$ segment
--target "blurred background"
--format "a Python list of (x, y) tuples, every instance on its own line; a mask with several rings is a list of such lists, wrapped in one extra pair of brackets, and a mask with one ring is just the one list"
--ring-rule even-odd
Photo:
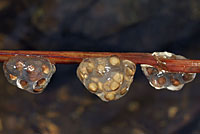
[[(171, 1), (167, 0), (0, 0), (0, 49), (46, 50), (67, 51), (101, 51), (124, 52), (143, 52), (166, 51), (172, 52), (193, 59), (200, 59), (200, 0), (175, 0)], [(87, 91), (78, 79), (76, 75), (76, 69), (78, 65), (57, 65), (57, 71), (47, 88), (42, 94), (34, 95), (16, 88), (8, 83), (1, 68), (0, 75), (0, 134), (200, 134), (200, 107), (199, 103), (200, 99), (200, 82), (199, 75), (192, 83), (186, 84), (180, 92), (173, 92), (165, 90), (156, 90), (151, 87), (139, 68), (136, 73), (134, 81), (128, 93), (122, 99), (108, 103), (103, 102), (97, 97)]]

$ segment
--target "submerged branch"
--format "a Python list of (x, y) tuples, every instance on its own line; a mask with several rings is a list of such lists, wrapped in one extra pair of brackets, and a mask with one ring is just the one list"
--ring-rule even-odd
[(182, 60), (168, 59), (158, 59), (150, 53), (135, 53), (109, 52), (90, 52), (70, 51), (34, 51), (14, 50), (0, 50), (0, 62), (2, 62), (7, 61), (10, 57), (18, 55), (21, 56), (39, 56), (47, 58), (53, 63), (58, 64), (66, 64), (79, 63), (85, 58), (98, 57), (102, 57), (114, 55), (118, 56), (123, 59), (127, 59), (135, 63), (136, 64), (144, 64), (153, 65), (151, 66), (162, 68), (167, 71), (174, 72), (198, 73), (200, 73), (200, 60), (192, 60), (186, 59)]

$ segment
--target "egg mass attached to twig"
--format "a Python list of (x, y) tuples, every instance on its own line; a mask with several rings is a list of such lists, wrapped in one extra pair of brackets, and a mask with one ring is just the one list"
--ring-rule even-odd
[(15, 57), (11, 57), (8, 61), (4, 62), (3, 68), (4, 70), (5, 75), (7, 79), (11, 84), (15, 85), (19, 88), (27, 91), (33, 93), (41, 93), (48, 84), (52, 76), (55, 72), (56, 69), (54, 64), (51, 63), (48, 59), (40, 57), (20, 56), (13, 56)]
[(84, 85), (90, 92), (95, 94), (101, 98), (101, 100), (105, 101), (109, 101), (116, 100), (120, 98), (126, 94), (133, 80), (134, 75), (136, 70), (136, 65), (132, 62), (128, 60), (122, 60), (117, 56), (109, 56), (109, 57), (89, 58), (84, 59), (80, 64), (77, 70), (77, 75), (78, 77)]
[[(143, 72), (149, 81), (150, 85), (156, 89), (163, 89), (165, 88), (172, 91), (176, 91), (182, 89), (184, 85), (185, 84), (190, 82), (193, 81), (196, 75), (196, 73), (184, 73), (180, 72), (174, 73), (168, 71), (161, 68), (157, 68), (150, 65), (145, 64), (141, 64), (141, 67)], [(158, 61), (159, 62), (164, 65), (166, 63), (162, 63), (159, 59), (186, 59), (186, 58), (180, 55), (176, 55), (172, 53), (166, 52), (155, 52), (152, 54)]]

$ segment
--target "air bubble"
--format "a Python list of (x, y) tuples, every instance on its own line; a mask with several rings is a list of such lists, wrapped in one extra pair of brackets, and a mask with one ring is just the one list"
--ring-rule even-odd
[(52, 76), (55, 72), (55, 65), (51, 63), (48, 59), (40, 57), (14, 56), (16, 57), (11, 57), (8, 61), (4, 62), (3, 69), (4, 67), (4, 72), (7, 79), (10, 83), (16, 86), (21, 89), (25, 90), (32, 93), (41, 93), (48, 84)]
[(79, 66), (77, 70), (77, 75), (78, 77), (84, 85), (90, 92), (95, 94), (100, 97), (103, 101), (109, 101), (116, 100), (120, 98), (126, 94), (133, 80), (134, 75), (136, 70), (136, 65), (132, 62), (128, 60), (121, 60), (119, 57), (115, 56), (111, 56), (109, 57), (91, 58), (87, 58), (82, 61)]
[[(196, 73), (175, 73), (169, 72), (165, 70), (159, 69), (161, 68), (156, 68), (150, 65), (145, 64), (141, 64), (141, 67), (143, 72), (149, 81), (150, 85), (156, 89), (163, 89), (165, 88), (169, 90), (176, 91), (182, 89), (184, 85), (185, 84), (190, 82), (193, 81), (196, 75)], [(164, 52), (154, 52), (152, 55), (159, 59), (159, 58), (170, 59), (186, 59), (185, 57), (178, 55), (172, 54), (174, 53)]]

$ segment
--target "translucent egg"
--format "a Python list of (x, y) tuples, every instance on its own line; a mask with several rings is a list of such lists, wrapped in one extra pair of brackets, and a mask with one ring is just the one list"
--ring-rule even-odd
[[(143, 72), (149, 81), (150, 85), (154, 87), (156, 89), (163, 89), (165, 88), (169, 90), (176, 91), (182, 89), (184, 85), (185, 84), (190, 82), (195, 78), (196, 74), (197, 73), (175, 73), (169, 72), (165, 70), (159, 69), (161, 68), (156, 68), (150, 65), (145, 64), (141, 64), (141, 67)], [(159, 58), (170, 59), (186, 59), (185, 57), (178, 55), (172, 54), (174, 53), (164, 52), (154, 52), (152, 55), (159, 59)]]
[(27, 91), (33, 93), (41, 93), (48, 84), (53, 74), (54, 74), (56, 69), (54, 64), (53, 64), (47, 59), (40, 57), (19, 56), (14, 56), (16, 57), (11, 57), (8, 61), (4, 62), (3, 69), (4, 67), (4, 72), (7, 79), (11, 84), (15, 85), (19, 88)]
[(115, 56), (110, 56), (110, 57), (90, 58), (84, 59), (80, 64), (77, 70), (77, 75), (78, 77), (84, 85), (90, 92), (95, 94), (100, 97), (103, 101), (109, 101), (116, 100), (120, 98), (126, 94), (133, 80), (134, 75), (136, 70), (136, 65), (132, 62), (128, 60), (120, 60), (119, 57)]

